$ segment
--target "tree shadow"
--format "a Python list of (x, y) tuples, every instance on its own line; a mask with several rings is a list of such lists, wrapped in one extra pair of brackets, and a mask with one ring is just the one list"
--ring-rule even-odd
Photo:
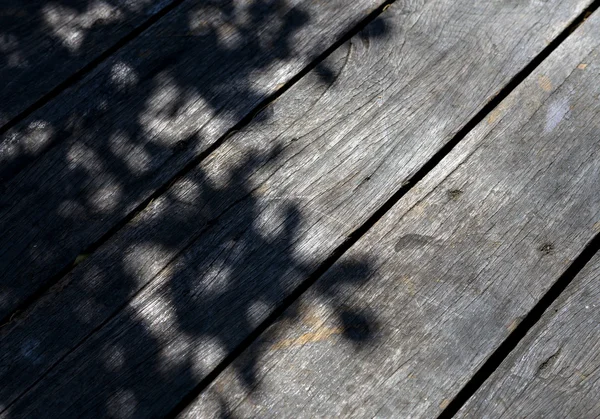
[[(307, 238), (302, 206), (292, 201), (276, 202), (266, 208), (249, 179), (270, 165), (282, 165), (285, 144), (273, 142), (272, 147), (233, 158), (219, 180), (199, 166), (193, 170), (165, 192), (88, 259), (83, 261), (48, 293), (44, 286), (54, 279), (47, 271), (57, 272), (90, 242), (101, 238), (109, 225), (117, 225), (137, 204), (162, 185), (203, 149), (204, 128), (210, 119), (239, 120), (247, 117), (247, 110), (264, 99), (264, 92), (256, 89), (256, 75), (293, 55), (294, 34), (311, 20), (308, 12), (279, 0), (253, 0), (240, 9), (238, 2), (206, 1), (168, 17), (168, 30), (150, 33), (129, 48), (138, 54), (116, 54), (110, 65), (104, 65), (78, 89), (69, 90), (64, 106), (37, 114), (5, 135), (0, 146), (2, 193), (0, 200), (0, 278), (0, 314), (10, 313), (30, 295), (41, 299), (30, 309), (1, 328), (0, 379), (5, 384), (0, 391), (0, 409), (6, 417), (144, 417), (165, 415), (202, 380), (222, 357), (237, 350), (242, 342), (285, 296), (315, 271), (321, 260), (299, 257), (298, 246)], [(334, 283), (318, 283), (312, 288), (332, 306), (344, 337), (359, 347), (372, 341), (377, 328), (374, 316), (362, 308), (347, 306), (337, 298), (337, 286), (360, 286), (369, 277), (372, 261), (366, 258), (337, 266)], [(262, 349), (256, 349), (233, 365), (248, 391), (257, 386), (256, 371)], [(323, 84), (335, 83), (335, 71), (321, 64), (318, 73)], [(71, 0), (61, 5), (88, 11), (93, 3)], [(295, 322), (302, 314), (288, 309), (285, 316)], [(260, 113), (252, 123), (268, 123), (268, 114)], [(375, 37), (385, 35), (385, 25), (376, 25)], [(46, 25), (33, 29), (50, 39)], [(48, 5), (40, 1), (29, 6), (42, 8)], [(3, 64), (12, 59), (4, 53)]]
[(31, 0), (24, 2), (17, 0), (3, 0), (0, 6), (0, 76), (4, 82), (0, 86), (0, 124), (3, 124), (30, 106), (59, 83), (83, 67), (168, 3), (170, 1), (155, 2), (143, 0), (139, 1), (105, 0), (92, 1), (88, 0)]

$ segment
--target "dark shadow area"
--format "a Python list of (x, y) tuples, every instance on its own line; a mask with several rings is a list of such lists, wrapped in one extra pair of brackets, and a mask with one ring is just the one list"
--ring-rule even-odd
[[(97, 69), (85, 80), (0, 137), (0, 317), (4, 319), (0, 334), (0, 412), (6, 417), (152, 417), (165, 415), (208, 374), (218, 360), (235, 350), (264, 317), (323, 262), (299, 257), (299, 246), (306, 238), (302, 206), (292, 200), (264, 205), (249, 179), (261, 170), (284, 163), (285, 142), (275, 143), (267, 150), (232, 156), (217, 175), (193, 166), (217, 139), (209, 137), (218, 126), (252, 118), (252, 124), (269, 123), (268, 112), (248, 113), (266, 98), (260, 75), (293, 57), (297, 33), (311, 21), (310, 13), (283, 0), (215, 1), (196, 2), (164, 17), (160, 31), (149, 30)], [(75, 18), (64, 11), (75, 10), (80, 15), (99, 7), (124, 7), (125, 1), (75, 1), (31, 2), (25, 9), (27, 20), (7, 20), (0, 67), (33, 62), (37, 55), (18, 49), (27, 27), (42, 39), (44, 48), (61, 50), (57, 57), (75, 54), (57, 34)], [(359, 287), (368, 278), (372, 262), (367, 258), (336, 266), (335, 282), (315, 284), (314, 289), (331, 304), (344, 337), (359, 347), (371, 341), (377, 328), (374, 316), (360, 307), (349, 307), (336, 297), (338, 287)], [(257, 364), (261, 351), (255, 351), (233, 365), (248, 390), (256, 387)], [(337, 72), (320, 63), (316, 71), (325, 86), (335, 82)], [(67, 20), (50, 31), (47, 19), (48, 6)], [(361, 34), (375, 39), (385, 35), (385, 24), (378, 22)], [(95, 46), (94, 36), (88, 35), (78, 45), (78, 51)], [(78, 25), (91, 32), (104, 21), (82, 21)], [(288, 309), (285, 316), (294, 321), (303, 314)], [(169, 190), (173, 177), (180, 181)], [(157, 189), (162, 195), (150, 199)], [(10, 2), (11, 10), (21, 7)]]
[(84, 68), (104, 53), (123, 41), (136, 30), (142, 28), (154, 17), (166, 11), (180, 0), (156, 2), (144, 0), (129, 1), (111, 0), (94, 1), (84, 0), (32, 0), (28, 1), (4, 0), (0, 3), (0, 78), (3, 82), (0, 86), (0, 128), (50, 93), (56, 86)]

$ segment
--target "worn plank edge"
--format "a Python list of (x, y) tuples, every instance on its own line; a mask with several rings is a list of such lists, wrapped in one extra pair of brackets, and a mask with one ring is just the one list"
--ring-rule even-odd
[(548, 310), (555, 305), (565, 296), (576, 279), (582, 278), (578, 275), (583, 274), (593, 266), (592, 260), (600, 250), (600, 233), (598, 233), (588, 244), (582, 252), (570, 265), (519, 324), (516, 328), (498, 347), (455, 397), (437, 419), (453, 418), (465, 406), (471, 401), (478, 391), (482, 390), (486, 384), (490, 384), (490, 380), (493, 375), (501, 372), (501, 368), (510, 358), (511, 354), (516, 355), (518, 350), (526, 352), (528, 348), (518, 348), (520, 344), (527, 338), (533, 338), (533, 333), (538, 333), (538, 329), (545, 318), (554, 315)]
[[(414, 175), (409, 186), (405, 186), (400, 190), (411, 190), (418, 189), (418, 193), (413, 194), (407, 202), (407, 209), (417, 204), (432, 187), (440, 183), (438, 176), (431, 176), (435, 174), (450, 173), (457, 168), (467, 160), (472, 151), (473, 145), (481, 140), (481, 136), (473, 135), (463, 142), (457, 141), (453, 148), (449, 150), (444, 157), (450, 154), (454, 159), (445, 161), (443, 167), (434, 165), (430, 172), (418, 179), (420, 183), (416, 184)], [(597, 234), (590, 239), (576, 258), (562, 273), (559, 278), (537, 303), (526, 317), (536, 317), (534, 311), (539, 310), (539, 306), (544, 309), (534, 320), (539, 319), (543, 313), (569, 284), (577, 274), (581, 271), (600, 248), (600, 234)], [(537, 64), (533, 66), (528, 66), (529, 72), (512, 87), (516, 89), (523, 80), (536, 70), (538, 66), (574, 32), (600, 6), (600, 2), (594, 1), (562, 32), (560, 36), (549, 44), (547, 48), (534, 59)], [(448, 404), (442, 411), (440, 417), (452, 417), (451, 409), (453, 404)], [(214, 373), (215, 378), (230, 365), (218, 365), (219, 371)], [(207, 387), (195, 389), (197, 396)], [(268, 316), (274, 324), (277, 316)], [(503, 99), (493, 101), (497, 106)], [(235, 352), (241, 354), (247, 347)], [(179, 406), (184, 410), (189, 406)], [(184, 411), (172, 412), (176, 415)], [(277, 313), (285, 311), (278, 308)], [(265, 325), (263, 332), (270, 326)], [(489, 115), (488, 112), (480, 121)], [(261, 334), (257, 332), (256, 339)], [(425, 175), (427, 178), (420, 181)], [(512, 92), (507, 92), (505, 97)], [(188, 402), (190, 397), (185, 397)], [(450, 403), (458, 403), (451, 400)]]
[[(120, 38), (116, 42), (65, 79), (57, 84), (39, 98), (12, 117), (0, 127), (0, 136), (3, 135), (28, 117), (34, 112), (42, 107), (57, 97), (65, 90), (72, 86), (79, 81), (130, 42), (156, 23), (163, 17), (187, 0), (173, 0), (140, 24), (131, 31)], [(34, 161), (41, 157), (42, 153)]]
[[(385, 0), (382, 4), (371, 11), (351, 29), (320, 54), (289, 80), (265, 98), (239, 121), (230, 128), (212, 144), (193, 158), (181, 169), (146, 198), (116, 224), (105, 232), (99, 239), (80, 251), (80, 255), (85, 254), (86, 258), (90, 256), (105, 243), (143, 211), (157, 198), (163, 194), (174, 184), (181, 179), (221, 146), (233, 135), (245, 127), (264, 109), (290, 89), (301, 79), (310, 72), (342, 45), (362, 30), (396, 0)], [(0, 327), (6, 325), (12, 321), (15, 316), (26, 311), (48, 292), (57, 282), (71, 271), (78, 263), (79, 255), (49, 279), (45, 285), (41, 287), (24, 300), (17, 308), (0, 320)], [(49, 98), (47, 102), (42, 103), (31, 112), (44, 105), (54, 98)], [(92, 66), (88, 71), (92, 71), (101, 61)], [(86, 75), (81, 74), (73, 83)], [(36, 161), (44, 155), (36, 156)], [(177, 0), (179, 4), (186, 0)], [(4, 132), (0, 129), (0, 135)], [(29, 116), (24, 114), (23, 118)], [(19, 121), (14, 121), (16, 125)]]
[[(314, 273), (288, 295), (278, 307), (246, 338), (241, 342), (237, 349), (229, 354), (188, 394), (178, 404), (168, 416), (174, 418), (181, 414), (196, 398), (205, 389), (237, 358), (246, 350), (328, 270), (400, 200), (429, 174), (458, 146), (460, 142), (504, 100), (592, 14), (600, 7), (600, 1), (596, 0), (581, 13), (526, 66), (516, 74), (506, 86), (459, 130), (443, 147), (402, 185), (392, 197), (363, 224), (351, 233), (346, 240), (325, 259)], [(452, 418), (458, 411), (500, 364), (553, 302), (583, 268), (600, 248), (600, 232), (588, 245), (514, 331), (497, 349), (488, 360), (440, 414), (439, 419)], [(465, 158), (457, 160), (457, 167)]]
[[(449, 137), (452, 137), (452, 135), (449, 135)], [(461, 125), (462, 125), (462, 124), (461, 123)], [(459, 127), (460, 127), (460, 126), (459, 125)]]

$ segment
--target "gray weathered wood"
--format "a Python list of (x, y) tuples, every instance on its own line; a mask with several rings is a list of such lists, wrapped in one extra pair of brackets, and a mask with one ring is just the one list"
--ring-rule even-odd
[[(247, 336), (261, 320), (337, 246), (468, 120), (486, 101), (581, 11), (585, 3), (518, 3), (495, 2), (476, 7), (467, 0), (402, 3), (390, 7), (381, 20), (338, 50), (318, 70), (311, 73), (265, 111), (263, 117), (229, 141), (149, 207), (110, 242), (83, 262), (43, 301), (5, 327), (1, 357), (1, 381), (12, 385), (0, 388), (0, 402), (8, 408), (7, 416), (102, 415), (113, 411), (144, 416), (163, 414)], [(337, 286), (353, 287), (363, 283), (380, 262), (376, 253), (369, 257), (359, 256), (340, 265), (340, 284), (318, 285), (318, 294), (349, 328), (348, 338), (368, 343), (371, 315), (347, 309)], [(244, 361), (236, 370), (250, 386), (255, 382), (253, 362)], [(14, 399), (35, 382), (35, 386), (13, 404)], [(427, 238), (413, 239), (403, 245), (414, 246)], [(329, 68), (332, 83), (321, 83)], [(511, 38), (503, 38), (510, 27)], [(134, 300), (121, 309), (132, 295)]]
[(517, 347), (459, 412), (457, 417), (470, 418), (528, 417), (535, 418), (600, 418), (600, 320), (600, 256), (596, 255), (574, 280)]
[[(212, 417), (229, 414), (233, 417), (436, 417), (599, 230), (600, 206), (598, 183), (600, 176), (600, 86), (597, 82), (600, 72), (600, 13), (590, 18), (418, 185), (405, 196), (290, 309), (283, 321), (271, 327), (183, 413), (184, 417)], [(356, 275), (342, 267), (367, 256), (372, 260), (370, 273), (353, 287), (344, 282)], [(253, 365), (252, 382), (240, 378), (239, 365)], [(563, 411), (589, 398), (572, 393), (572, 402)], [(563, 372), (568, 360), (561, 353), (555, 370)], [(577, 413), (591, 412), (598, 404), (577, 407)], [(523, 380), (511, 389), (530, 391)], [(553, 355), (557, 345), (542, 349), (545, 356)], [(597, 362), (592, 361), (583, 374), (590, 375)], [(597, 351), (597, 342), (590, 339), (587, 347)], [(587, 337), (581, 325), (577, 338)], [(491, 417), (499, 417), (502, 412), (491, 410)], [(592, 382), (586, 386), (592, 395)], [(482, 417), (477, 410), (473, 417)]]
[[(186, 3), (135, 40), (82, 81), (7, 134), (5, 138), (26, 149), (31, 146), (33, 151), (19, 154), (14, 161), (0, 161), (0, 172), (14, 177), (0, 186), (0, 316), (6, 316), (76, 258), (193, 158), (212, 144), (268, 95), (277, 89), (368, 13), (381, 0), (360, 0), (348, 5), (341, 0), (323, 2), (278, 0), (268, 2), (264, 0), (224, 2), (218, 7), (200, 0)], [(47, 142), (55, 145), (39, 157), (36, 150)], [(321, 68), (323, 83), (331, 77), (326, 68)], [(35, 162), (23, 167), (27, 159)]]
[[(56, 1), (42, 0), (3, 0), (0, 5), (0, 85), (0, 126), (30, 106), (74, 73), (78, 71), (165, 7), (171, 4), (171, 0), (156, 1), (142, 0), (125, 1), (113, 0), (98, 1), (86, 0), (60, 0)], [(4, 139), (0, 145), (1, 154), (17, 151)]]

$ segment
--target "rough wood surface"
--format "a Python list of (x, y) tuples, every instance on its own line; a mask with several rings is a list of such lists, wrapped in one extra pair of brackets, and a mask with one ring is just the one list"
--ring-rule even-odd
[(528, 418), (600, 418), (600, 316), (600, 256), (596, 255), (570, 285), (496, 371), (458, 413), (457, 417), (468, 418), (499, 418), (503, 417)]
[[(217, 378), (182, 415), (189, 417), (382, 417), (436, 417), (481, 365), (597, 233), (600, 219), (600, 195), (598, 191), (600, 148), (600, 86), (597, 82), (600, 71), (600, 14), (593, 15), (582, 26), (478, 126), (418, 186), (409, 193), (327, 272), (289, 312)], [(343, 267), (368, 255), (371, 259), (370, 269), (353, 288), (345, 282), (357, 274)], [(253, 365), (253, 379), (250, 384), (240, 378), (239, 365)], [(352, 316), (340, 316), (338, 306)], [(301, 319), (292, 324), (289, 317)]]
[[(322, 2), (275, 0), (255, 0), (218, 3), (187, 2), (139, 37), (83, 81), (67, 91), (5, 136), (22, 150), (15, 156), (0, 153), (0, 172), (13, 178), (0, 186), (0, 319), (5, 316), (71, 262), (194, 157), (212, 144), (267, 96), (287, 81), (367, 14), (379, 0), (360, 0), (348, 5), (342, 0)], [(331, 76), (325, 67), (320, 69), (324, 82)], [(54, 145), (49, 150), (41, 151), (48, 144)]]
[[(265, 111), (249, 128), (229, 141), (145, 210), (112, 241), (78, 266), (44, 301), (5, 327), (1, 357), (1, 380), (12, 384), (0, 389), (0, 402), (7, 407), (6, 416), (99, 415), (117, 411), (123, 415), (162, 415), (248, 335), (261, 320), (337, 246), (469, 119), (486, 101), (580, 12), (585, 3), (487, 3), (477, 9), (467, 0), (402, 3), (390, 7), (381, 18), (335, 53)], [(330, 330), (323, 335), (343, 334), (358, 345), (369, 344), (372, 315), (345, 305), (338, 288), (359, 286), (377, 266), (378, 254), (357, 256), (339, 265), (340, 282), (318, 285), (318, 293), (347, 328)], [(249, 387), (256, 384), (253, 360), (247, 359), (235, 369)]]
[[(89, 0), (3, 0), (0, 5), (0, 85), (0, 126), (30, 106), (74, 73), (78, 71), (165, 7), (173, 2), (170, 0), (155, 1), (147, 0), (134, 0), (130, 1), (110, 0), (97, 1)], [(0, 149), (3, 153), (11, 149), (5, 138), (0, 144)]]

